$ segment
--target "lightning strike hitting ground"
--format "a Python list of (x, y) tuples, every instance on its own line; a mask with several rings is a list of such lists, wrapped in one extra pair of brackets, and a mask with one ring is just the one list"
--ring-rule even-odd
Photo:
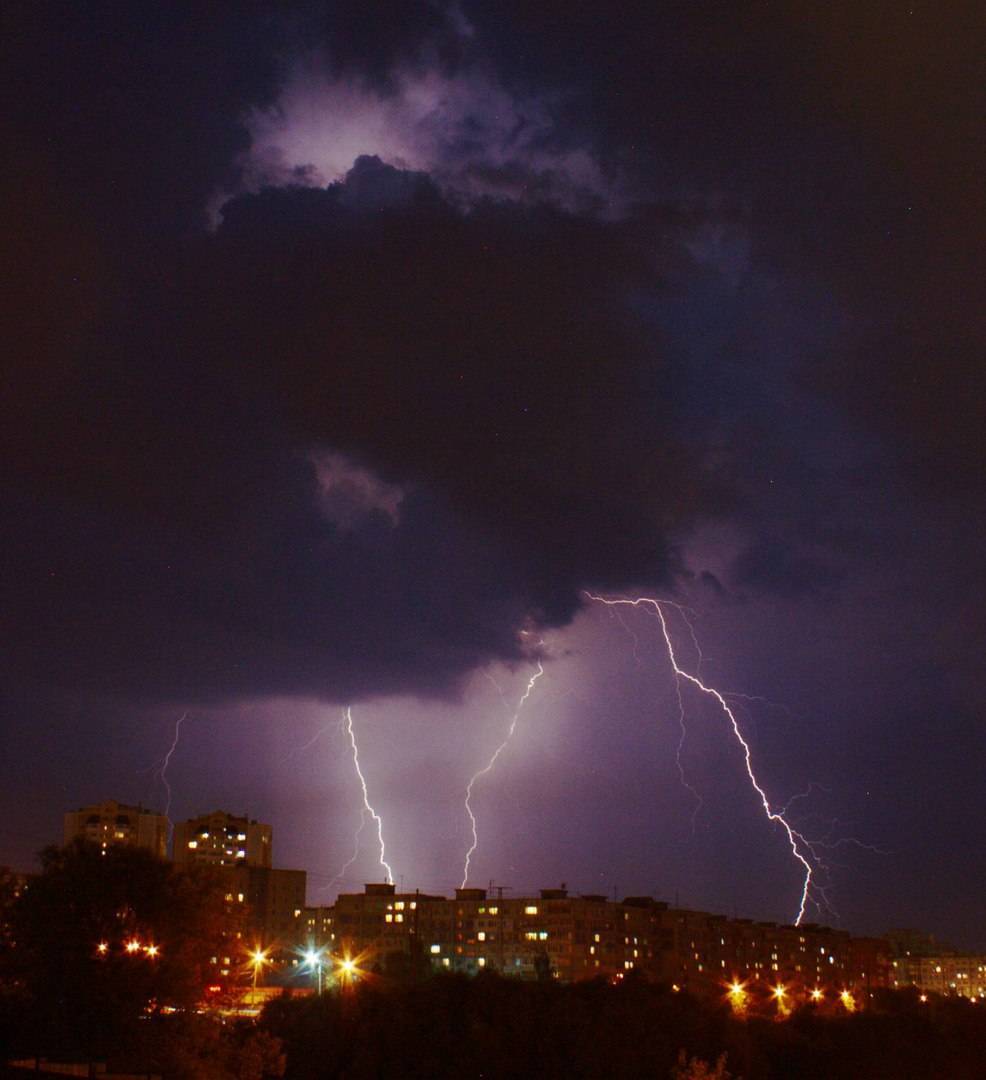
[[(386, 871), (388, 885), (394, 883), (392, 870), (385, 857), (386, 853), (383, 835), (383, 826), (382, 819), (369, 802), (367, 784), (360, 766), (357, 745), (353, 725), (351, 708), (346, 708), (345, 715), (346, 729), (350, 740), (355, 768), (361, 785), (363, 798), (364, 814), (369, 813), (376, 823), (380, 854), (379, 859), (381, 867)], [(357, 835), (357, 852), (359, 834), (365, 821), (364, 817)], [(351, 864), (352, 859), (345, 869)]]
[(683, 669), (678, 663), (663, 608), (665, 601), (649, 597), (631, 598), (608, 598), (585, 592), (586, 596), (592, 600), (610, 607), (623, 606), (652, 609), (658, 619), (680, 696), (681, 680), (685, 680), (706, 695), (713, 698), (728, 719), (734, 736), (742, 749), (746, 771), (751, 785), (758, 796), (768, 820), (780, 825), (786, 834), (793, 857), (804, 867), (804, 876), (798, 911), (794, 924), (799, 926), (804, 918), (813, 883), (813, 865), (803, 852), (813, 853), (811, 843), (792, 826), (782, 812), (774, 810), (752, 767), (751, 750), (740, 729), (737, 720), (724, 695), (716, 689), (703, 683), (700, 678)]
[(472, 836), (472, 843), (466, 854), (461, 888), (465, 888), (467, 884), (471, 859), (478, 845), (478, 834), (476, 818), (471, 806), (471, 799), (473, 788), (476, 782), (492, 770), (498, 758), (513, 736), (521, 711), (530, 696), (537, 681), (544, 673), (543, 664), (538, 660), (537, 668), (530, 678), (511, 720), (505, 737), (496, 749), (485, 767), (475, 773), (470, 780), (467, 786), (464, 805), (470, 820)]

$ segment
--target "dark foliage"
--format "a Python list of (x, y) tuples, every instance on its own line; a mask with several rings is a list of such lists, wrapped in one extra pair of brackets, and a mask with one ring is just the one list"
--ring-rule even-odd
[(890, 1076), (904, 1080), (980, 1078), (986, 1046), (986, 1017), (977, 1006), (961, 1000), (921, 1004), (914, 995), (889, 995), (857, 1015), (830, 1016), (803, 1009), (785, 1021), (736, 1019), (726, 1008), (639, 981), (612, 986), (600, 981), (569, 986), (519, 982), (486, 975), (473, 979), (445, 975), (410, 988), (365, 984), (348, 994), (272, 1001), (261, 1018), (261, 1028), (282, 1040), (287, 1059), (286, 1080), (327, 1080), (334, 1077), (507, 1077), (556, 1076), (594, 1078), (716, 1075), (715, 1067), (724, 1053), (723, 1074), (746, 1080), (832, 1080)]
[[(4, 989), (7, 1016), (17, 1018), (10, 1036), (12, 1049), (30, 1053), (106, 1056), (134, 1040), (139, 1020), (155, 1013), (162, 1005), (187, 1009), (197, 1004), (210, 977), (210, 958), (218, 953), (228, 928), (222, 884), (211, 875), (180, 870), (140, 849), (109, 848), (104, 855), (97, 846), (79, 843), (69, 847), (48, 849), (42, 854), (43, 870), (9, 909), (10, 939), (0, 958), (0, 984)], [(127, 942), (140, 942), (133, 952), (127, 951)]]

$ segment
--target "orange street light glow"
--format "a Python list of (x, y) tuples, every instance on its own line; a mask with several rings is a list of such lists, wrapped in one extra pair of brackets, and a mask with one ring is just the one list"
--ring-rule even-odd
[(822, 1000), (824, 996), (823, 991), (819, 988), (814, 988), (810, 993), (811, 1000), (815, 1002)]
[(145, 951), (147, 956), (153, 958), (158, 957), (160, 949), (158, 945), (151, 944), (146, 947)]
[(131, 954), (138, 952), (141, 948), (141, 944), (139, 940), (133, 939), (126, 943), (126, 951)]

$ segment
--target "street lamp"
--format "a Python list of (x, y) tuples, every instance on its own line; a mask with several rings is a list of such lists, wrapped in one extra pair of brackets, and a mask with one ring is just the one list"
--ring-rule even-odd
[(316, 972), (317, 982), (317, 991), (320, 996), (322, 992), (322, 972), (324, 956), (322, 950), (317, 950), (310, 948), (304, 953), (304, 958), (310, 969)]
[(337, 959), (339, 977), (344, 987), (349, 987), (359, 974), (358, 959), (354, 959), (348, 956)]
[(266, 951), (257, 947), (250, 955), (250, 962), (253, 969), (253, 990), (257, 989), (259, 973), (267, 961), (267, 956)]

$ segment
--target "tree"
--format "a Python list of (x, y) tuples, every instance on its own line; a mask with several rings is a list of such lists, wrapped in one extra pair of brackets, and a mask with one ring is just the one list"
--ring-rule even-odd
[(679, 1055), (678, 1064), (672, 1071), (672, 1080), (731, 1080), (731, 1073), (726, 1070), (726, 1054), (721, 1054), (713, 1066), (698, 1058), (688, 1059), (685, 1051), (681, 1050)]
[(212, 959), (229, 948), (227, 936), (231, 930), (222, 880), (206, 869), (181, 870), (141, 849), (109, 848), (78, 842), (65, 848), (50, 848), (42, 853), (42, 871), (11, 907), (11, 945), (3, 959), (3, 981), (19, 990), (28, 1003), (32, 1043), (23, 1049), (98, 1055), (121, 1048), (134, 1033), (136, 1020), (166, 1007), (185, 1008), (196, 1005), (213, 975)]

